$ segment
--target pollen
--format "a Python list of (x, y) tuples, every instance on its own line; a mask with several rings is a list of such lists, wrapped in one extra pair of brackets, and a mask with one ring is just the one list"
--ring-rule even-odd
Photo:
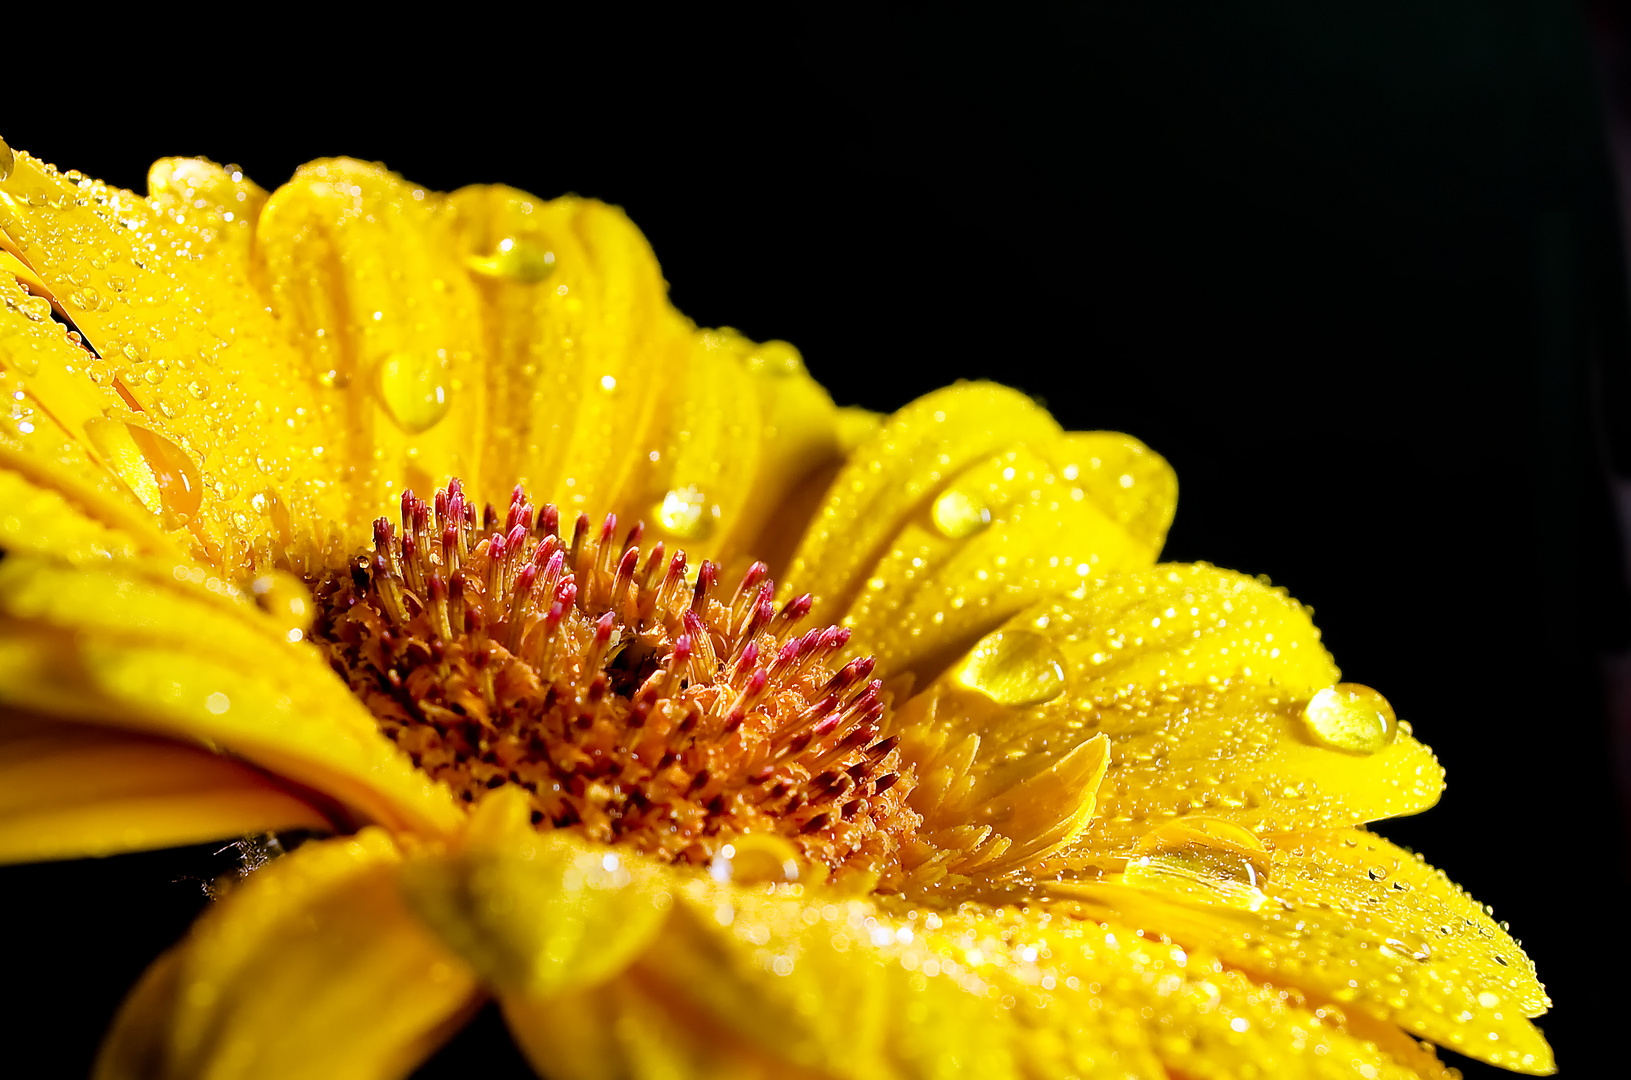
[(624, 843), (666, 860), (707, 866), (736, 836), (782, 836), (817, 871), (889, 876), (921, 819), (905, 804), (916, 778), (885, 729), (891, 702), (868, 657), (837, 662), (850, 636), (841, 626), (803, 628), (813, 597), (800, 595), (778, 606), (766, 565), (754, 562), (730, 588), (706, 559), (691, 574), (684, 552), (641, 547), (641, 523), (620, 534), (615, 515), (596, 526), (581, 514), (567, 539), (555, 505), (533, 505), (518, 485), (502, 520), (490, 504), (479, 514), (456, 479), (428, 503), (405, 491), (399, 521), (375, 521), (373, 552), (314, 582), (317, 612), (311, 635), (389, 737), (423, 770), (469, 804), (506, 783), (526, 789), (537, 828), (574, 828), (595, 841)]

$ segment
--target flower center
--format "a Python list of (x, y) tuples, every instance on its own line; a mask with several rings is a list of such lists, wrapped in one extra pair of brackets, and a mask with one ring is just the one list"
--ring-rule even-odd
[(640, 523), (620, 538), (612, 515), (596, 530), (582, 514), (567, 541), (554, 505), (533, 506), (517, 486), (502, 525), (490, 504), (480, 518), (456, 479), (428, 504), (404, 492), (400, 529), (384, 517), (375, 522), (374, 552), (313, 583), (318, 612), (311, 636), (374, 714), (383, 732), (466, 803), (505, 783), (526, 789), (538, 828), (576, 827), (593, 840), (625, 842), (672, 861), (708, 864), (736, 837), (752, 834), (784, 837), (811, 865), (870, 873), (886, 873), (919, 822), (904, 802), (915, 780), (891, 738), (879, 737), (889, 705), (869, 657), (835, 665), (850, 633), (836, 626), (800, 630), (812, 598), (803, 595), (777, 607), (765, 564), (749, 566), (733, 590), (721, 586), (718, 566), (705, 560), (691, 579), (683, 551), (669, 555), (660, 541), (642, 553)]

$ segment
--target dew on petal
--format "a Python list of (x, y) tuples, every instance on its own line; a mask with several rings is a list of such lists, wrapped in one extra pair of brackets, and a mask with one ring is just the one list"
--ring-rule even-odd
[(1269, 874), (1270, 858), (1260, 841), (1250, 832), (1231, 823), (1210, 819), (1172, 821), (1144, 837), (1124, 870), (1124, 882), (1135, 887), (1170, 893), (1196, 900), (1244, 910), (1257, 911), (1267, 899), (1261, 887)]
[(795, 882), (799, 879), (801, 860), (798, 850), (787, 840), (774, 834), (755, 833), (739, 835), (723, 846), (709, 864), (709, 874), (716, 880), (744, 885), (767, 883)]
[(989, 634), (974, 646), (956, 677), (961, 684), (1005, 705), (1033, 705), (1050, 701), (1064, 693), (1066, 686), (1062, 654), (1045, 636), (1028, 630), (1010, 629)]
[(948, 538), (961, 539), (971, 536), (987, 528), (991, 521), (990, 509), (978, 500), (961, 491), (954, 489), (941, 495), (933, 505), (932, 518), (937, 529)]
[(186, 451), (167, 438), (140, 426), (115, 420), (95, 419), (85, 424), (87, 437), (109, 466), (151, 512), (162, 516), (172, 527), (196, 517), (201, 504), (202, 486), (197, 469)]
[(392, 352), (380, 365), (379, 388), (381, 399), (393, 421), (407, 434), (418, 434), (432, 428), (446, 416), (450, 407), (450, 393), (444, 382), (444, 366), (435, 353), (415, 352)]
[(1397, 721), (1392, 707), (1383, 696), (1371, 688), (1356, 683), (1343, 683), (1318, 691), (1304, 709), (1304, 718), (1311, 734), (1318, 742), (1336, 749), (1366, 755), (1378, 752), (1393, 742), (1397, 732)]
[(708, 508), (705, 494), (693, 485), (668, 491), (662, 500), (653, 509), (653, 514), (661, 528), (672, 536), (692, 540), (706, 539), (713, 531), (717, 520)]
[(0, 182), (9, 179), (15, 163), (15, 154), (4, 140), (0, 138)]
[(474, 255), (467, 257), (466, 266), (475, 273), (485, 277), (531, 284), (542, 281), (554, 271), (556, 262), (554, 253), (529, 240), (507, 237), (497, 243), (491, 253), (484, 256)]

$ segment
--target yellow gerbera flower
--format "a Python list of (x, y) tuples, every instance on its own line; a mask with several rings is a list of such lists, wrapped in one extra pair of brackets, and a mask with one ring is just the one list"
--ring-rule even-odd
[(1530, 1021), (1548, 1002), (1514, 940), (1439, 871), (1362, 827), (1436, 802), (1443, 772), (1376, 692), (1343, 682), (1303, 607), (1266, 583), (1203, 565), (1155, 565), (1177, 496), (1167, 463), (1126, 435), (1067, 433), (1027, 397), (990, 383), (950, 386), (885, 418), (835, 407), (788, 345), (695, 328), (672, 308), (645, 240), (614, 207), (487, 186), (440, 195), (353, 160), (315, 162), (271, 195), (229, 167), (172, 158), (154, 166), (145, 199), (0, 147), (0, 547), (0, 859), (66, 858), (284, 829), (330, 831), (233, 887), (134, 990), (101, 1056), (104, 1077), (403, 1076), (491, 995), (538, 1070), (553, 1076), (1442, 1076), (1427, 1039), (1520, 1072), (1551, 1072), (1551, 1052)]

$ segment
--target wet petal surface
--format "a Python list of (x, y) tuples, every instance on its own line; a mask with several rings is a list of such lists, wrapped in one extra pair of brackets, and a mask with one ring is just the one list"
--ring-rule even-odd
[(1177, 486), (1166, 463), (1129, 437), (1104, 433), (1064, 435), (1046, 412), (1017, 392), (990, 383), (961, 384), (927, 395), (896, 413), (858, 450), (830, 487), (825, 504), (795, 554), (787, 591), (817, 596), (817, 619), (841, 619), (856, 632), (852, 650), (876, 657), (884, 671), (932, 675), (984, 633), (1043, 594), (1075, 588), (1086, 576), (1153, 563), (1172, 515)]

